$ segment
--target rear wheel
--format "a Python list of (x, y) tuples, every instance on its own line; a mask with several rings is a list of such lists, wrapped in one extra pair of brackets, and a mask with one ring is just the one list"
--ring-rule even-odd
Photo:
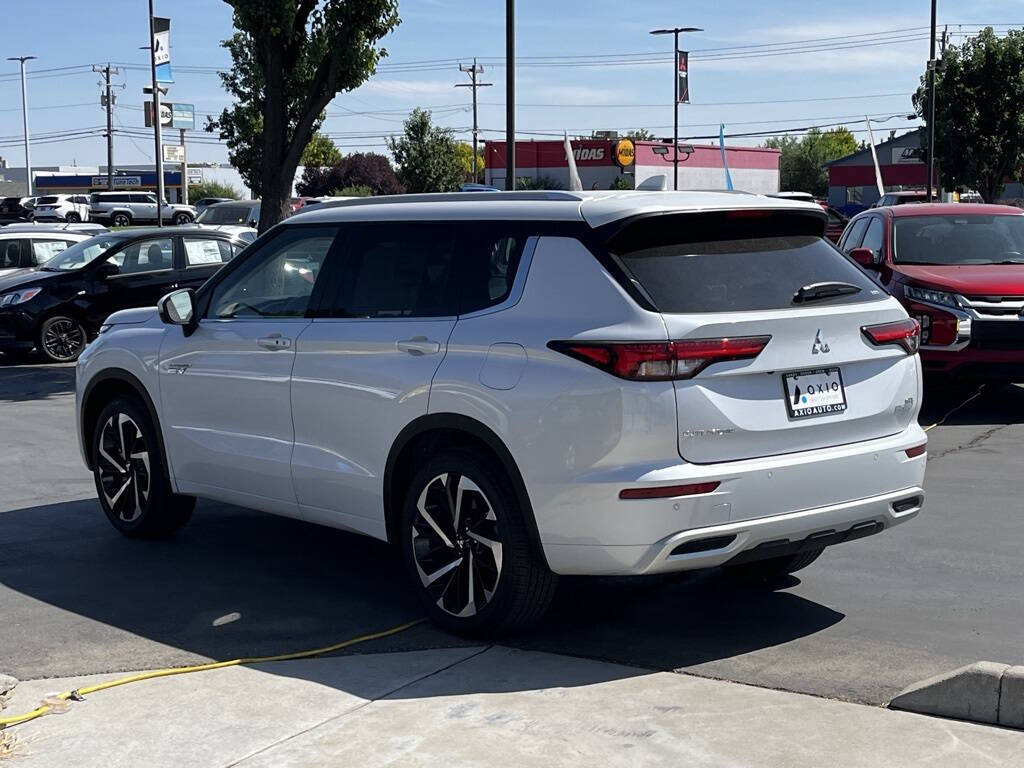
[(100, 413), (92, 439), (92, 462), (94, 469), (94, 479), (101, 505), (111, 524), (127, 537), (156, 538), (170, 535), (189, 520), (195, 504), (195, 498), (173, 494), (162, 458), (155, 427), (142, 403), (132, 397), (119, 397), (110, 402)]
[(112, 215), (111, 220), (112, 225), (116, 227), (126, 227), (131, 225), (131, 216), (126, 213), (119, 212)]
[(71, 212), (67, 214), (65, 218), (67, 223), (77, 223), (81, 222), (81, 218), (79, 214)]
[(528, 536), (523, 516), (529, 511), (521, 509), (512, 485), (503, 469), (496, 463), (466, 451), (452, 451), (439, 453), (418, 470), (409, 486), (402, 515), (400, 542), (406, 567), (415, 590), (431, 619), (444, 629), (460, 635), (492, 637), (522, 629), (542, 617), (553, 596), (557, 580), (541, 560)]
[(818, 548), (798, 553), (794, 555), (773, 558), (740, 564), (735, 566), (725, 566), (730, 575), (742, 581), (771, 581), (796, 572), (812, 564), (823, 552), (825, 548)]
[(180, 212), (175, 214), (173, 220), (176, 225), (182, 225), (187, 224), (192, 222), (192, 216), (189, 214), (184, 212)]
[(77, 359), (86, 346), (87, 338), (85, 329), (77, 319), (62, 315), (58, 315), (46, 319), (40, 327), (39, 336), (37, 344), (38, 351), (49, 361), (59, 363), (73, 362)]

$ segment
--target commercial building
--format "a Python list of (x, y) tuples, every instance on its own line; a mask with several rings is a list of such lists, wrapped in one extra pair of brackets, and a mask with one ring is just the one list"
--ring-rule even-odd
[[(852, 154), (826, 164), (829, 180), (828, 200), (831, 206), (851, 215), (867, 208), (879, 199), (873, 160), (869, 146)], [(928, 169), (922, 149), (922, 128), (876, 144), (875, 148), (885, 191), (892, 191), (925, 189), (927, 185)], [(936, 185), (938, 182), (938, 173), (936, 169)]]
[[(672, 142), (638, 141), (633, 144), (632, 157), (622, 157), (619, 139), (584, 139), (570, 141), (583, 189), (605, 190), (617, 183), (652, 188), (673, 189)], [(516, 141), (516, 178), (532, 185), (548, 184), (554, 188), (569, 189), (569, 169), (563, 140)], [(756, 193), (774, 193), (779, 191), (779, 150), (745, 147), (726, 147), (725, 155), (735, 189)], [(726, 182), (721, 149), (716, 145), (680, 145), (679, 189), (726, 189)], [(486, 183), (504, 189), (506, 174), (506, 144), (502, 141), (486, 141), (485, 146)]]

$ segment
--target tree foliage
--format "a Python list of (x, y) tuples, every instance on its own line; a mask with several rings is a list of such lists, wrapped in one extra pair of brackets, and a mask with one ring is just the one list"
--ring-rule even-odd
[(304, 166), (324, 167), (333, 166), (342, 160), (343, 155), (331, 139), (319, 132), (314, 132), (301, 157), (300, 164)]
[(300, 195), (316, 197), (337, 194), (341, 194), (338, 190), (348, 187), (361, 186), (368, 187), (373, 195), (384, 195), (401, 194), (404, 190), (387, 158), (375, 153), (355, 153), (326, 168), (307, 166), (296, 188)]
[(409, 193), (459, 191), (465, 177), (464, 164), (459, 155), (459, 143), (454, 137), (453, 130), (433, 125), (430, 112), (416, 108), (404, 123), (403, 136), (388, 138), (388, 147), (398, 167), (398, 177)]
[(232, 56), (233, 68), (220, 76), (234, 103), (215, 120), (208, 123), (207, 130), (218, 132), (227, 143), (230, 159), (254, 193), (263, 199), (259, 227), (261, 232), (282, 219), (300, 159), (314, 132), (320, 127), (326, 106), (338, 93), (356, 88), (374, 73), (379, 58), (387, 53), (376, 44), (399, 23), (397, 0), (225, 0), (233, 9), (234, 36), (223, 43)]
[(188, 189), (190, 201), (196, 201), (206, 197), (217, 197), (233, 199), (240, 199), (242, 195), (240, 191), (231, 185), (215, 181), (204, 181), (203, 183), (197, 184), (190, 184)]
[[(456, 146), (456, 151), (462, 170), (464, 182), (474, 182), (478, 180), (473, 176), (473, 154), (472, 145), (464, 142), (458, 142)], [(485, 166), (483, 153), (477, 152), (477, 174), (482, 179)]]
[(779, 149), (781, 153), (780, 164), (780, 182), (782, 190), (806, 192), (822, 197), (828, 193), (828, 179), (824, 164), (857, 151), (857, 141), (847, 128), (840, 127), (824, 132), (813, 128), (801, 140), (789, 135), (769, 139), (765, 142), (764, 147)]
[(352, 186), (348, 186), (335, 191), (334, 195), (346, 197), (367, 197), (375, 195), (373, 191), (368, 185), (354, 185)]
[[(997, 36), (991, 28), (985, 28), (978, 36), (945, 51), (936, 80), (935, 157), (944, 186), (975, 188), (988, 203), (996, 200), (1002, 192), (1006, 179), (1021, 181), (1024, 164), (1024, 32), (1012, 29), (1003, 37)], [(930, 109), (926, 72), (912, 101), (919, 115), (928, 116)]]
[(656, 138), (653, 132), (644, 128), (631, 130), (626, 132), (625, 136), (635, 141), (642, 140), (653, 140)]
[(525, 177), (517, 179), (516, 189), (521, 190), (560, 190), (565, 189), (564, 184), (549, 176), (543, 175), (535, 178)]

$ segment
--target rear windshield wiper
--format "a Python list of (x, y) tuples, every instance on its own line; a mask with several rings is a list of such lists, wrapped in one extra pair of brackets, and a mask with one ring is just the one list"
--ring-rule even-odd
[(808, 284), (798, 289), (793, 296), (792, 303), (802, 303), (857, 293), (862, 289), (858, 286), (844, 282), (833, 281)]

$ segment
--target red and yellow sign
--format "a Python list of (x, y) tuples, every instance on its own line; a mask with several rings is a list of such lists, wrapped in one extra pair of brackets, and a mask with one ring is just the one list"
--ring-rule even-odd
[(615, 146), (615, 161), (619, 166), (624, 168), (633, 165), (635, 161), (635, 146), (633, 141), (627, 137), (619, 140)]

